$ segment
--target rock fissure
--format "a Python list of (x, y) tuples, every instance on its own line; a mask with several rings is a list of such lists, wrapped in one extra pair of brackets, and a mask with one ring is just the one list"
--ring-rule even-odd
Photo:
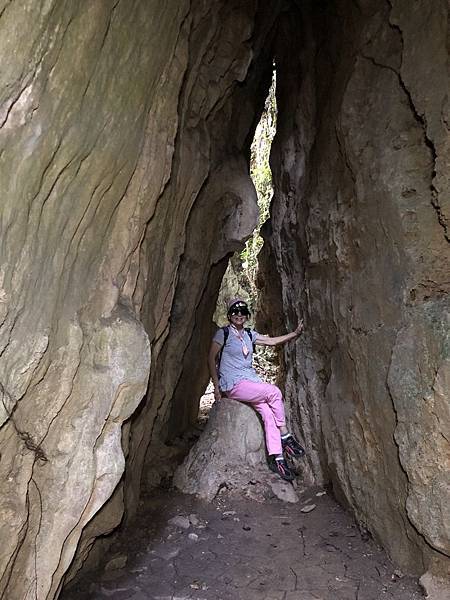
[(3, 400), (5, 393), (0, 383), (2, 395), (2, 404), (5, 414), (5, 418), (0, 427), (0, 431), (7, 423), (11, 424), (17, 437), (22, 441), (26, 449), (33, 453), (34, 453), (36, 460), (46, 462), (48, 459), (42, 446), (45, 437), (39, 441), (38, 441), (28, 432), (19, 427), (14, 417), (14, 413), (19, 405), (19, 401), (14, 404), (11, 411), (8, 410)]
[[(412, 110), (423, 129), (425, 143), (429, 148), (432, 155), (433, 163), (433, 168), (430, 187), (431, 191), (431, 203), (436, 212), (439, 223), (444, 230), (444, 238), (450, 243), (447, 220), (439, 203), (438, 196), (438, 191), (435, 186), (435, 181), (437, 173), (436, 162), (437, 164), (437, 150), (436, 145), (433, 140), (428, 131), (428, 127), (425, 114), (418, 111), (413, 100), (411, 93), (408, 89), (401, 75), (403, 61), (398, 74), (399, 81), (408, 97), (410, 104)], [(402, 46), (402, 51), (401, 55), (403, 58), (403, 51), (405, 43), (401, 27), (390, 18), (389, 23), (392, 28), (398, 32)], [(394, 8), (392, 0), (387, 0), (392, 15)]]
[(118, 0), (111, 6), (109, 15), (108, 20), (104, 29), (104, 33), (99, 45), (97, 52), (97, 56), (87, 80), (85, 88), (81, 95), (81, 100), (80, 104), (83, 105), (84, 100), (91, 85), (92, 79), (95, 75), (99, 64), (101, 59), (101, 55), (105, 48), (107, 39), (110, 31), (115, 12), (120, 0)]
[(36, 460), (47, 462), (48, 459), (42, 447), (42, 442), (37, 443), (28, 432), (19, 430), (14, 420), (10, 417), (11, 421), (18, 436), (23, 442), (26, 448), (35, 454)]
[[(38, 581), (39, 577), (38, 560), (38, 539), (41, 527), (42, 521), (42, 509), (43, 511), (42, 502), (42, 496), (38, 486), (32, 475), (30, 482), (33, 482), (39, 501), (39, 517), (34, 538), (34, 573), (35, 595), (37, 598), (38, 594)], [(32, 585), (32, 582), (29, 583)]]
[(336, 135), (336, 139), (338, 143), (339, 150), (345, 162), (348, 172), (349, 172), (354, 185), (356, 186), (357, 179), (353, 168), (344, 147), (342, 142), (337, 128), (335, 130)]

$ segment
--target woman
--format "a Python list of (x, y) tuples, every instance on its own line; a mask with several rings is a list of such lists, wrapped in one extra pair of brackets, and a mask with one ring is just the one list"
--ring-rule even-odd
[(276, 346), (298, 337), (304, 328), (302, 320), (295, 331), (278, 337), (263, 336), (243, 326), (251, 315), (246, 302), (237, 297), (229, 302), (227, 315), (230, 325), (218, 330), (214, 336), (209, 354), (208, 364), (214, 387), (214, 397), (217, 402), (224, 395), (228, 398), (250, 404), (258, 411), (263, 420), (270, 468), (286, 480), (291, 481), (295, 477), (285, 461), (284, 454), (291, 456), (303, 456), (305, 451), (286, 427), (284, 406), (281, 391), (274, 385), (263, 382), (256, 373), (252, 365), (253, 345)]

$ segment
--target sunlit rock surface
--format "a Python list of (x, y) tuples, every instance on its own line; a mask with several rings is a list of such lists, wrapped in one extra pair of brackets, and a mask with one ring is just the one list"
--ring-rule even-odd
[(266, 236), (270, 246), (265, 252), (260, 280), (265, 296), (265, 323), (270, 322), (275, 306), (284, 305), (284, 325), (288, 330), (300, 316), (306, 321), (303, 339), (285, 349), (286, 394), (296, 425), (307, 442), (308, 457), (318, 482), (331, 478), (336, 494), (377, 537), (397, 562), (410, 571), (422, 573), (425, 567), (447, 574), (450, 554), (449, 505), (450, 482), (449, 355), (449, 169), (447, 38), (447, 2), (408, 2), (401, 0), (383, 3), (368, 0), (354, 3), (336, 2), (335, 14), (305, 3), (300, 14), (284, 19), (276, 53), (279, 109), (278, 130), (272, 154), (276, 192)]
[[(72, 562), (69, 580), (85, 560), (96, 537), (111, 531), (121, 521), (125, 504), (131, 514), (136, 504), (144, 459), (149, 441), (166, 436), (171, 405), (175, 414), (171, 428), (180, 429), (190, 419), (198, 398), (171, 402), (184, 365), (183, 353), (202, 365), (206, 351), (192, 347), (206, 329), (210, 335), (214, 298), (229, 255), (250, 235), (257, 219), (255, 192), (249, 178), (246, 157), (262, 99), (256, 92), (270, 76), (270, 59), (259, 69), (254, 66), (263, 56), (278, 2), (256, 20), (257, 2), (212, 2), (197, 4), (156, 0), (125, 2), (102, 1), (9, 2), (0, 8), (0, 47), (5, 60), (1, 75), (0, 134), (0, 176), (2, 180), (0, 290), (0, 426), (0, 539), (0, 597), (54, 599)], [(191, 374), (191, 378), (205, 381), (205, 371)]]

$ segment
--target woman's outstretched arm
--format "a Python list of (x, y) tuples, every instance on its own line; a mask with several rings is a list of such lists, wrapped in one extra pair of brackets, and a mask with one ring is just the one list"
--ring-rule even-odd
[(300, 336), (304, 328), (303, 323), (301, 319), (297, 327), (293, 332), (280, 336), (273, 337), (265, 336), (258, 336), (255, 342), (256, 345), (269, 346), (275, 346), (283, 344)]

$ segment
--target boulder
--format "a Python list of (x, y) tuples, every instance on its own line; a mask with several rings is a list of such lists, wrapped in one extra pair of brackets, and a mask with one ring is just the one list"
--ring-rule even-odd
[(183, 492), (193, 494), (208, 501), (213, 500), (220, 490), (224, 488), (261, 500), (269, 493), (275, 494), (280, 499), (295, 503), (298, 499), (291, 484), (285, 482), (269, 470), (267, 463), (263, 427), (258, 414), (250, 406), (224, 398), (219, 404), (215, 403), (211, 410), (209, 420), (202, 434), (183, 463), (177, 470), (174, 477), (174, 483)]
[(431, 572), (426, 572), (419, 580), (428, 600), (447, 600), (450, 596), (450, 584), (448, 579), (446, 580), (442, 578), (434, 576)]

